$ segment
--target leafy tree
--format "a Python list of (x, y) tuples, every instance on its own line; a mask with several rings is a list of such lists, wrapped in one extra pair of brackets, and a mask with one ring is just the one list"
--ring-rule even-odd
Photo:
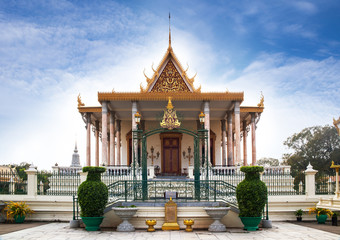
[(266, 165), (271, 166), (279, 166), (279, 160), (274, 158), (262, 158), (257, 161), (257, 165), (264, 166)]
[(294, 182), (296, 186), (300, 181), (304, 181), (304, 176), (303, 172), (309, 163), (313, 166), (314, 169), (318, 170), (318, 173), (316, 177), (316, 181), (321, 181), (324, 175), (333, 175), (334, 171), (330, 168), (332, 160), (333, 161), (338, 164), (340, 163), (340, 139), (335, 128), (331, 126), (328, 125), (324, 126), (317, 126), (305, 128), (300, 132), (294, 134), (283, 143), (294, 152), (289, 154), (284, 154), (283, 158), (287, 164), (291, 166), (291, 173), (295, 180)]

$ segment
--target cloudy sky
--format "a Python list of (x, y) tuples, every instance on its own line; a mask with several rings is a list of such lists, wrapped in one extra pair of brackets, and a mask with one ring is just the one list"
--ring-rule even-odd
[(168, 41), (168, 13), (171, 12), (172, 43), (175, 53), (183, 65), (189, 64), (189, 76), (197, 73), (196, 86), (202, 85), (202, 91), (245, 91), (244, 105), (257, 105), (262, 90), (265, 97), (265, 110), (258, 125), (257, 138), (258, 158), (265, 157), (281, 158), (288, 150), (283, 146), (283, 141), (292, 134), (310, 126), (332, 124), (332, 118), (340, 116), (340, 3), (336, 0), (304, 1), (245, 1), (182, 1), (178, 0), (162, 1), (44, 1), (20, 1), (0, 0), (0, 164), (32, 162), (41, 169), (48, 169), (57, 162), (61, 165), (70, 165), (75, 141), (77, 139), (82, 165), (85, 161), (86, 131), (80, 115), (77, 111), (77, 96), (80, 92), (85, 105), (97, 105), (97, 91), (139, 91), (139, 83), (145, 83), (143, 68), (150, 76), (152, 63), (158, 64), (167, 49)]

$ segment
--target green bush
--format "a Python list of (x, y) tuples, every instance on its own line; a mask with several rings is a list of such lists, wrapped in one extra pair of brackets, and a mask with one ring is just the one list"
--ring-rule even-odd
[(240, 211), (239, 216), (242, 217), (261, 217), (263, 209), (265, 205), (267, 198), (267, 188), (264, 182), (260, 181), (260, 172), (264, 171), (263, 167), (257, 166), (243, 166), (240, 170), (245, 173), (245, 179), (239, 183), (236, 189), (236, 197), (238, 202), (238, 206)]
[(104, 215), (104, 210), (107, 203), (108, 197), (108, 191), (107, 187), (101, 180), (101, 172), (105, 172), (105, 168), (101, 167), (84, 167), (82, 172), (88, 172), (87, 179), (79, 186), (78, 191), (78, 201), (81, 208), (81, 217), (100, 217)]

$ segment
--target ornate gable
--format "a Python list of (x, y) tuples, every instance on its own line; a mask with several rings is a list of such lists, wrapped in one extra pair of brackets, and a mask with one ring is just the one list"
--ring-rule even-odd
[(175, 66), (171, 59), (169, 59), (169, 60), (161, 74), (154, 85), (153, 86), (150, 92), (190, 92), (190, 90)]
[(152, 78), (147, 77), (145, 73), (144, 73), (147, 83), (147, 87), (144, 89), (141, 83), (140, 87), (141, 92), (201, 92), (201, 87), (196, 89), (193, 84), (195, 76), (191, 78), (188, 77), (186, 73), (188, 69), (184, 70), (181, 65), (174, 53), (171, 45), (171, 41), (169, 41), (169, 46), (166, 53), (163, 58), (156, 70), (152, 68), (154, 72)]

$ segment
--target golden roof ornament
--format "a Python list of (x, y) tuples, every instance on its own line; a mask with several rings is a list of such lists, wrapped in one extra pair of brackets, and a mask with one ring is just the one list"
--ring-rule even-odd
[(261, 92), (261, 96), (260, 103), (256, 106), (261, 107), (263, 108), (264, 106), (264, 97), (262, 91)]
[(174, 129), (179, 128), (181, 124), (178, 120), (177, 116), (171, 101), (171, 97), (169, 97), (167, 108), (164, 112), (163, 119), (160, 124), (161, 127), (170, 130)]
[(80, 92), (77, 98), (78, 104), (78, 108), (81, 107), (85, 106), (85, 105), (81, 100), (81, 99)]
[(340, 121), (340, 116), (338, 120), (335, 120), (335, 118), (333, 118), (333, 123), (340, 137), (340, 127), (339, 129)]

